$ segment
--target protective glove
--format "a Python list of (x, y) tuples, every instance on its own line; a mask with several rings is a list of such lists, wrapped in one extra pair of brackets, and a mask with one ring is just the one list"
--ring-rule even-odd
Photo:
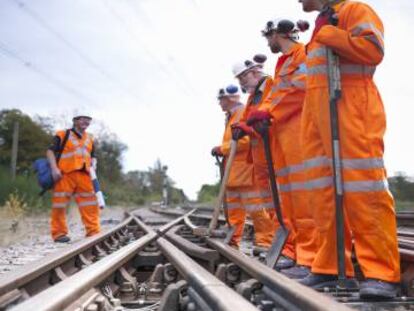
[(242, 138), (247, 135), (253, 135), (254, 133), (253, 129), (245, 123), (243, 122), (237, 122), (231, 125), (232, 137), (233, 140), (238, 140)]
[(255, 129), (255, 131), (259, 133), (259, 134), (263, 134), (263, 131), (266, 130), (271, 123), (272, 116), (271, 115), (268, 111), (254, 110), (248, 115), (247, 124)]
[(214, 147), (211, 151), (211, 155), (215, 157), (217, 156), (218, 157), (223, 157), (224, 155), (221, 150), (221, 146), (218, 146)]
[(97, 159), (96, 158), (92, 158), (91, 163), (91, 165), (96, 172), (97, 169)]

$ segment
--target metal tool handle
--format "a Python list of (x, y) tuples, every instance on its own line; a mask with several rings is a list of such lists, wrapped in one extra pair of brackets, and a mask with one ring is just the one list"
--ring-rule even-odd
[(261, 122), (260, 134), (263, 140), (266, 159), (269, 176), (269, 178), (272, 194), (273, 203), (277, 218), (278, 221), (283, 230), (287, 230), (284, 222), (279, 199), (279, 194), (277, 185), (276, 180), (276, 176), (274, 171), (272, 154), (271, 152), (269, 136), (269, 130), (270, 122)]
[(222, 203), (225, 196), (226, 186), (229, 178), (231, 167), (235, 157), (237, 150), (237, 141), (233, 140), (231, 140), (230, 149), (230, 153), (228, 158), (225, 164), (225, 168), (222, 180), (221, 181), (220, 189), (218, 197), (214, 208), (212, 217), (211, 221), (209, 225), (209, 229), (210, 231), (216, 229)]
[(331, 132), (334, 182), (335, 194), (335, 210), (336, 232), (337, 253), (338, 269), (338, 276), (339, 286), (343, 288), (345, 287), (346, 276), (345, 257), (344, 224), (343, 197), (343, 190), (342, 169), (340, 145), (339, 130), (338, 108), (337, 106), (342, 94), (341, 89), (341, 79), (339, 59), (338, 55), (335, 54), (332, 49), (327, 48), (328, 77), (329, 85), (329, 97), (330, 119)]
[(221, 156), (215, 155), (216, 163), (219, 167), (220, 173), (220, 183), (223, 178), (224, 172), (224, 160), (221, 160), (220, 157)]

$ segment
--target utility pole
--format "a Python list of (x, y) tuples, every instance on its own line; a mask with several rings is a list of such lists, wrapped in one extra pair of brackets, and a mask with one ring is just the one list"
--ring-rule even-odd
[(163, 178), (162, 187), (163, 185), (162, 194), (163, 204), (166, 208), (169, 204), (169, 202), (168, 179), (167, 172), (168, 166), (163, 166), (162, 169), (162, 174)]
[(19, 129), (19, 122), (17, 121), (14, 122), (13, 137), (12, 141), (11, 160), (11, 180), (14, 181), (16, 177), (17, 158), (18, 152)]

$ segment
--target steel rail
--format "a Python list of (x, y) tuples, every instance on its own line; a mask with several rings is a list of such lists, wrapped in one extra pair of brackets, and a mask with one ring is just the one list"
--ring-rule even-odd
[(26, 310), (43, 310), (47, 311), (52, 310), (60, 311), (72, 303), (78, 298), (92, 288), (100, 284), (112, 274), (133, 258), (136, 254), (148, 244), (152, 242), (171, 228), (182, 221), (186, 215), (191, 215), (195, 211), (191, 211), (185, 215), (172, 221), (158, 229), (157, 232), (153, 230), (133, 215), (130, 218), (147, 234), (137, 240), (127, 245), (97, 262), (83, 269), (77, 273), (65, 279), (53, 286), (26, 300), (12, 309), (13, 311)]
[(215, 264), (219, 259), (219, 254), (217, 251), (210, 248), (203, 247), (184, 238), (177, 233), (184, 225), (174, 227), (166, 233), (165, 237), (173, 244), (178, 248), (183, 251), (189, 256), (198, 260), (202, 261), (202, 266), (207, 266), (209, 272), (214, 273), (215, 268)]
[[(289, 310), (324, 311), (333, 310), (344, 311), (352, 309), (339, 303), (334, 300), (319, 293), (288, 278), (264, 265), (258, 263), (254, 260), (248, 257), (220, 241), (215, 239), (207, 238), (207, 243), (221, 254), (264, 285), (266, 290), (281, 306), (285, 307)], [(192, 228), (195, 227), (189, 219), (189, 217), (184, 217), (184, 223)], [(173, 237), (171, 231), (167, 236), (170, 238)], [(158, 239), (157, 243), (161, 242)], [(169, 258), (170, 262), (173, 259)]]
[(107, 239), (132, 223), (136, 224), (134, 217), (129, 217), (113, 228), (109, 230), (85, 239), (72, 245), (65, 249), (51, 254), (41, 259), (35, 261), (28, 266), (24, 266), (12, 272), (0, 276), (0, 296), (1, 296), (11, 291), (22, 287), (44, 274), (49, 272), (65, 263), (65, 262), (69, 261)]
[(396, 214), (397, 222), (398, 226), (413, 226), (414, 224), (414, 212), (408, 211), (401, 211)]
[(237, 310), (250, 311), (257, 310), (257, 308), (213, 275), (199, 265), (187, 255), (176, 247), (170, 242), (163, 238), (161, 238), (156, 241), (162, 252), (179, 272), (187, 282), (203, 299), (209, 306), (212, 310), (219, 311), (233, 311)]
[(263, 264), (261, 264), (220, 241), (215, 239), (207, 238), (207, 244), (214, 248), (221, 254), (228, 259), (265, 286), (266, 290), (272, 292), (273, 296), (280, 305), (290, 310), (323, 311), (350, 311), (351, 309), (322, 294), (319, 293), (288, 278)]
[(60, 311), (75, 301), (79, 297), (84, 294), (93, 287), (97, 286), (114, 273), (135, 256), (142, 249), (148, 244), (156, 239), (158, 234), (151, 232), (119, 250), (109, 255), (92, 265), (85, 268), (74, 275), (58, 283), (52, 287), (25, 301), (10, 310), (17, 311), (37, 310), (48, 311)]
[[(179, 211), (175, 211), (172, 209), (165, 209), (153, 207), (151, 207), (150, 210), (156, 213), (165, 215), (170, 216), (182, 216), (183, 214), (184, 213)], [(196, 218), (205, 220), (209, 220), (211, 219), (211, 215), (207, 214), (193, 214), (192, 213), (191, 218)], [(225, 222), (225, 218), (222, 216), (220, 216), (219, 219), (220, 222)], [(195, 212), (199, 212), (202, 210), (199, 210), (196, 208), (191, 211)]]
[[(184, 214), (180, 214), (179, 217), (172, 221), (160, 227), (160, 228), (156, 230), (156, 233), (160, 236), (166, 233), (168, 230), (184, 221), (184, 219), (188, 217), (193, 214), (196, 210), (197, 209), (194, 209)], [(135, 222), (147, 233), (154, 231), (151, 227), (146, 224), (140, 219), (135, 216), (137, 215), (132, 214), (131, 216), (133, 217)], [(170, 216), (178, 216), (174, 214)]]
[(400, 248), (399, 250), (401, 259), (402, 261), (407, 262), (413, 263), (414, 261), (414, 251), (412, 250), (406, 249), (402, 249)]
[[(250, 311), (257, 310), (257, 308), (230, 288), (224, 283), (198, 264), (187, 255), (171, 243), (162, 237), (157, 240), (157, 243), (163, 253), (188, 283), (190, 287), (194, 288), (198, 295), (200, 295), (206, 303), (208, 303), (212, 310), (217, 311), (233, 311), (237, 310)], [(150, 233), (153, 230), (137, 219), (137, 223)], [(193, 209), (191, 212), (184, 215), (179, 220), (183, 220), (189, 217), (194, 211)]]

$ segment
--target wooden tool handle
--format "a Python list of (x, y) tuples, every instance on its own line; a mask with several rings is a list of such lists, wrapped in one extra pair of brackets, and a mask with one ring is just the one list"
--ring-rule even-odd
[(226, 189), (226, 185), (229, 178), (231, 167), (237, 151), (237, 141), (233, 140), (231, 142), (230, 149), (230, 153), (228, 158), (226, 162), (225, 163), (225, 168), (223, 176), (221, 183), (219, 194), (213, 211), (213, 215), (210, 223), (209, 228), (210, 231), (216, 229), (220, 212), (220, 211), (225, 194)]

